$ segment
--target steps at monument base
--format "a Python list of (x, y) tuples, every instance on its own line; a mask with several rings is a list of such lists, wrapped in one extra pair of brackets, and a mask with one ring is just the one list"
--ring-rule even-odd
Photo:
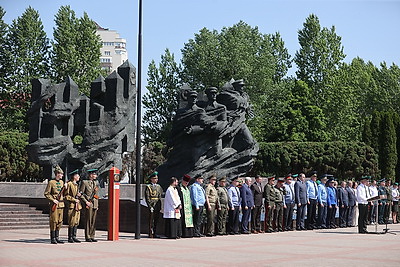
[(21, 229), (30, 229), (47, 228), (49, 223), (49, 216), (34, 208), (26, 204), (0, 203), (0, 230)]

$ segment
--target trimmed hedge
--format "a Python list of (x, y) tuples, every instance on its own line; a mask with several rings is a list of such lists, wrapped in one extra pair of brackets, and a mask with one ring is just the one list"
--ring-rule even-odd
[(28, 144), (28, 135), (29, 134), (11, 131), (9, 132), (0, 132), (0, 181), (11, 181), (15, 182), (24, 181), (41, 181), (40, 176), (40, 167), (36, 164), (28, 161), (28, 156), (25, 148)]
[(298, 173), (303, 172), (307, 175), (312, 171), (316, 171), (320, 174), (331, 174), (340, 179), (348, 179), (357, 178), (363, 175), (370, 175), (375, 177), (379, 175), (378, 162), (378, 158), (373, 148), (361, 142), (274, 142), (272, 143), (260, 143), (260, 149), (253, 169), (250, 173), (255, 174), (268, 175), (275, 174), (279, 176), (283, 176), (289, 173)]

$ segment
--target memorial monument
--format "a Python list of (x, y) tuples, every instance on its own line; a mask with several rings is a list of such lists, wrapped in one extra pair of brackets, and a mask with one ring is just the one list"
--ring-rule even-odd
[(32, 83), (31, 107), (28, 112), (29, 120), (29, 143), (27, 149), (30, 160), (42, 166), (44, 178), (51, 179), (54, 166), (58, 164), (67, 172), (78, 168), (83, 171), (94, 168), (99, 169), (100, 180), (112, 166), (122, 166), (122, 156), (124, 152), (133, 152), (135, 145), (135, 128), (134, 121), (136, 110), (136, 69), (127, 61), (105, 79), (101, 76), (91, 83), (90, 96), (80, 95), (78, 88), (74, 81), (69, 76), (64, 83), (56, 84), (51, 84), (49, 80), (43, 79), (35, 79)]
[(246, 174), (252, 167), (258, 151), (258, 145), (252, 136), (245, 122), (247, 115), (251, 113), (251, 108), (248, 95), (243, 91), (244, 85), (243, 80), (231, 81), (225, 84), (218, 95), (218, 88), (212, 87), (205, 89), (206, 99), (198, 100), (198, 93), (187, 86), (181, 87), (179, 108), (174, 118), (170, 138), (167, 145), (170, 150), (167, 156), (167, 161), (157, 169), (160, 178), (160, 182), (164, 187), (172, 176), (179, 178), (186, 174), (192, 176), (201, 175), (206, 178), (210, 175), (215, 173), (218, 177), (225, 176), (229, 179)]

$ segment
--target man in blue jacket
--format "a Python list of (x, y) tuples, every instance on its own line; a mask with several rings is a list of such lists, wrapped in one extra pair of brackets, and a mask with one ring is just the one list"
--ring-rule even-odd
[(297, 207), (296, 228), (296, 230), (306, 230), (305, 225), (305, 221), (307, 202), (308, 204), (307, 187), (305, 181), (305, 175), (306, 174), (302, 173), (299, 176), (298, 181), (296, 182), (294, 186), (295, 192), (295, 203)]
[(332, 229), (336, 228), (335, 223), (334, 224), (335, 219), (337, 204), (337, 199), (336, 190), (334, 186), (334, 179), (329, 179), (327, 189), (327, 203), (328, 207), (327, 220), (327, 228), (331, 228)]
[(249, 227), (249, 222), (251, 210), (254, 208), (254, 198), (251, 189), (250, 190), (251, 178), (246, 176), (245, 181), (245, 182), (240, 189), (240, 193), (242, 198), (242, 216), (241, 229), (243, 234), (250, 234)]
[(325, 175), (321, 178), (321, 182), (318, 186), (318, 194), (317, 198), (318, 204), (318, 215), (317, 228), (322, 229), (326, 229), (327, 227), (326, 223), (327, 215), (327, 192), (326, 183), (328, 179), (326, 175)]
[(205, 191), (202, 186), (204, 179), (202, 176), (198, 175), (196, 178), (196, 182), (190, 187), (190, 192), (193, 211), (194, 236), (195, 237), (200, 237), (205, 236), (200, 233), (200, 226), (201, 228), (203, 210), (205, 202)]
[(316, 214), (318, 189), (316, 181), (317, 177), (317, 173), (313, 172), (309, 181), (306, 182), (308, 199), (307, 208), (307, 214), (306, 227), (308, 230), (312, 230), (317, 227), (316, 226)]

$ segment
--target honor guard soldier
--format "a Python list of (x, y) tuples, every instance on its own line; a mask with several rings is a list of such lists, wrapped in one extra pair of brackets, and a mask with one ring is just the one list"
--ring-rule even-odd
[(159, 219), (161, 207), (161, 198), (163, 193), (163, 189), (162, 188), (158, 183), (158, 172), (154, 172), (149, 176), (150, 182), (151, 183), (147, 185), (145, 189), (145, 198), (149, 211), (150, 216), (149, 219), (149, 237), (152, 238), (157, 237), (156, 233), (158, 221)]
[(62, 179), (64, 173), (62, 169), (57, 165), (54, 171), (55, 176), (55, 180), (49, 181), (45, 190), (44, 195), (50, 202), (50, 233), (51, 243), (54, 244), (58, 243), (63, 244), (64, 242), (59, 239), (59, 232), (63, 222), (64, 198), (64, 194), (65, 188)]
[(97, 169), (90, 169), (87, 171), (89, 174), (89, 180), (83, 180), (80, 186), (80, 191), (82, 195), (82, 198), (86, 205), (85, 214), (85, 238), (86, 242), (98, 242), (95, 238), (95, 225), (97, 213), (99, 205), (98, 196), (99, 185), (97, 179)]
[(265, 217), (265, 223), (266, 227), (265, 228), (265, 232), (269, 233), (273, 232), (272, 221), (273, 223), (273, 217), (275, 206), (275, 198), (276, 192), (274, 187), (275, 181), (275, 176), (271, 176), (273, 177), (268, 177), (268, 182), (265, 186), (264, 189), (265, 209), (266, 216)]
[(284, 184), (285, 180), (282, 178), (278, 178), (277, 183), (274, 188), (275, 192), (275, 202), (274, 219), (275, 231), (279, 232), (283, 232), (283, 216), (284, 208), (286, 208), (285, 201), (285, 193), (286, 195)]
[(78, 169), (70, 173), (69, 172), (70, 177), (70, 181), (67, 183), (67, 187), (66, 191), (65, 198), (68, 202), (68, 226), (69, 224), (68, 233), (68, 243), (80, 243), (81, 241), (76, 238), (77, 230), (79, 224), (80, 218), (80, 213), (82, 206), (80, 200), (81, 194), (78, 189), (78, 184), (80, 177)]

